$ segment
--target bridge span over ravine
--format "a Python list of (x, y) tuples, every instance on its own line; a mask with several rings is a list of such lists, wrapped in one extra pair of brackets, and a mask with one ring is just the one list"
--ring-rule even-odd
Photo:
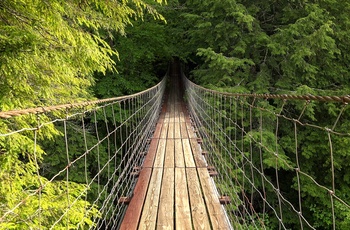
[(181, 71), (180, 64), (174, 61), (165, 78), (155, 86), (133, 95), (67, 104), (0, 112), (0, 229), (318, 229), (321, 223), (329, 229), (342, 229), (350, 223), (350, 198), (343, 186), (347, 184), (349, 131), (348, 126), (350, 96), (322, 96), (290, 94), (260, 94), (219, 92), (201, 87), (188, 80)]

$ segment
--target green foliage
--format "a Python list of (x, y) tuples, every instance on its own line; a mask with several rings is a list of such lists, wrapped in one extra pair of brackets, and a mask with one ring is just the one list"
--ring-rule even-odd
[[(250, 131), (252, 132), (248, 132), (244, 138), (244, 141), (247, 146), (252, 142), (255, 144), (253, 152), (258, 152), (261, 147), (263, 156), (263, 162), (266, 168), (276, 168), (276, 164), (277, 165), (277, 169), (281, 169), (288, 170), (294, 165), (289, 158), (284, 152), (282, 148), (278, 146), (279, 150), (277, 156), (275, 149), (276, 137), (274, 133), (266, 131), (262, 132)], [(259, 143), (258, 147), (257, 145), (256, 147), (255, 143)], [(258, 161), (258, 158), (254, 160)]]
[[(164, 2), (160, 0), (149, 0), (103, 1), (99, 0), (81, 1), (70, 0), (66, 1), (56, 0), (49, 1), (29, 0), (5, 0), (0, 2), (0, 111), (75, 102), (94, 98), (90, 88), (95, 82), (95, 74), (113, 74), (118, 67), (116, 63), (119, 57), (118, 47), (112, 45), (121, 36), (125, 36), (127, 26), (148, 19), (151, 15), (154, 19), (165, 20), (155, 9), (155, 5)], [(85, 167), (80, 164), (70, 171), (69, 182), (59, 174), (53, 181), (48, 181), (67, 165), (66, 152), (62, 138), (62, 129), (60, 125), (47, 124), (37, 129), (42, 124), (56, 118), (56, 113), (39, 116), (29, 115), (0, 120), (0, 229), (39, 229), (51, 226), (57, 221), (55, 228), (78, 228), (91, 228), (95, 224), (91, 221), (100, 215), (97, 208), (89, 202), (94, 191), (100, 189), (94, 183), (87, 190)], [(69, 158), (74, 159), (80, 154), (85, 152), (82, 135), (71, 135), (69, 144), (70, 152)], [(96, 155), (89, 154), (88, 173), (97, 172)], [(103, 165), (106, 161), (108, 151), (104, 142), (100, 148), (101, 153), (98, 160)], [(96, 138), (87, 134), (87, 141), (96, 142)], [(136, 85), (132, 84), (126, 93), (144, 88), (130, 89)], [(150, 84), (155, 81), (148, 76), (144, 77)], [(107, 173), (105, 169), (101, 174), (101, 182)], [(77, 128), (73, 122), (67, 129)]]
[[(239, 76), (233, 77), (238, 70), (245, 72), (245, 71), (249, 71), (250, 67), (254, 65), (254, 64), (251, 60), (246, 58), (242, 59), (233, 57), (227, 57), (222, 54), (223, 53), (217, 54), (210, 48), (206, 49), (200, 48), (199, 47), (197, 55), (201, 57), (204, 57), (209, 69), (205, 71), (197, 72), (197, 73), (202, 75), (202, 80), (205, 85), (212, 82), (214, 77), (219, 81), (215, 84), (218, 86), (222, 86), (224, 87), (228, 85), (233, 85), (231, 84), (240, 81)], [(213, 72), (208, 74), (208, 71)]]
[(172, 51), (169, 47), (167, 40), (169, 36), (166, 32), (164, 23), (158, 23), (146, 17), (143, 22), (135, 21), (132, 26), (126, 28), (127, 32), (127, 36), (116, 35), (114, 36), (116, 41), (112, 46), (119, 51), (119, 59), (116, 65), (119, 73), (108, 72), (104, 75), (100, 74), (96, 75), (96, 85), (93, 89), (98, 97), (106, 98), (111, 97), (135, 93), (146, 89), (156, 84), (165, 74), (169, 60), (172, 58)]
[[(69, 181), (84, 184), (91, 183), (87, 197), (88, 201), (92, 202), (96, 200), (98, 195), (101, 202), (103, 202), (103, 195), (97, 194), (105, 182), (107, 182), (110, 173), (114, 171), (116, 167), (113, 160), (103, 171), (99, 172), (100, 167), (104, 166), (111, 157), (108, 153), (117, 147), (108, 144), (108, 140), (99, 143), (97, 136), (97, 132), (103, 137), (107, 136), (105, 124), (101, 122), (98, 129), (94, 128), (94, 123), (87, 122), (83, 131), (81, 121), (72, 120), (67, 123), (65, 131), (63, 125), (55, 125), (60, 134), (49, 140), (45, 139), (39, 143), (45, 151), (46, 155), (40, 166), (42, 175), (48, 178), (52, 178), (67, 165), (67, 157), (66, 148), (68, 145), (68, 156), (71, 161), (75, 160), (84, 153), (86, 153), (86, 157), (82, 160), (75, 162), (74, 166), (69, 168)], [(66, 180), (66, 174), (56, 176), (56, 180)], [(93, 181), (92, 178), (98, 174), (100, 184), (97, 184), (97, 181)], [(63, 136), (65, 132), (67, 136)], [(67, 143), (64, 139), (67, 138)]]
[(345, 3), (338, 4), (334, 1), (308, 2), (296, 2), (282, 1), (277, 5), (272, 1), (234, 1), (230, 0), (218, 1), (194, 1), (185, 2), (186, 9), (181, 15), (186, 32), (186, 36), (181, 37), (187, 41), (187, 53), (192, 52), (184, 58), (194, 65), (191, 72), (197, 82), (210, 87), (220, 87), (233, 92), (254, 92), (259, 93), (288, 91), (289, 92), (301, 86), (305, 85), (313, 89), (316, 94), (345, 94), (348, 90), (348, 70), (347, 66), (349, 49), (349, 39), (343, 39), (349, 35), (348, 27), (349, 19), (344, 9), (348, 9), (349, 5)]
[[(2, 0), (0, 6), (0, 111), (78, 101), (94, 97), (105, 98), (134, 93), (152, 85), (162, 77), (168, 61), (175, 56), (187, 64), (184, 71), (191, 71), (191, 76), (196, 82), (219, 91), (234, 92), (306, 94), (321, 95), (343, 95), (349, 92), (350, 31), (349, 4), (345, 1), (282, 1), (224, 0), (217, 1), (205, 0), (169, 1), (167, 5), (160, 5), (163, 1), (141, 0), (117, 1), (108, 0), (76, 1)], [(91, 219), (100, 215), (89, 202), (100, 188), (97, 183), (93, 183), (86, 196), (85, 185), (90, 179), (90, 174), (98, 170), (97, 160), (103, 165), (107, 160), (108, 144), (104, 143), (87, 155), (87, 166), (78, 162), (69, 174), (69, 183), (62, 176), (53, 182), (46, 181), (66, 165), (66, 152), (62, 125), (46, 125), (36, 132), (34, 129), (0, 137), (0, 198), (1, 205), (0, 216), (9, 211), (43, 183), (49, 183), (39, 195), (30, 196), (21, 207), (0, 222), (0, 228), (37, 228), (50, 225), (66, 206), (69, 200), (77, 199), (76, 203), (57, 226), (76, 226), (78, 218), (88, 226), (93, 226)], [(259, 101), (257, 105), (265, 110), (253, 110), (251, 121), (240, 105), (228, 105), (209, 99), (207, 103), (215, 105), (219, 110), (210, 114), (214, 119), (221, 122), (234, 111), (237, 119), (241, 119), (241, 129), (234, 125), (219, 128), (244, 138), (238, 142), (244, 155), (235, 155), (237, 161), (244, 163), (244, 156), (249, 156), (249, 152), (262, 153), (265, 176), (274, 181), (276, 176), (270, 170), (280, 169), (281, 191), (295, 204), (299, 203), (294, 193), (297, 188), (296, 176), (290, 167), (296, 167), (295, 148), (299, 151), (301, 169), (320, 183), (329, 187), (332, 182), (330, 170), (330, 135), (333, 145), (336, 188), (342, 199), (349, 200), (347, 192), (350, 182), (348, 170), (350, 159), (348, 151), (350, 140), (318, 129), (297, 125), (297, 147), (295, 143), (294, 123), (282, 119), (276, 132), (276, 115), (281, 107), (282, 101), (274, 100)], [(297, 101), (289, 101), (283, 108), (282, 116), (290, 117), (304, 123), (312, 123), (347, 134), (350, 126), (348, 121), (349, 113), (346, 109), (338, 124), (334, 124), (341, 110), (338, 104)], [(331, 228), (333, 216), (327, 211), (330, 207), (329, 193), (320, 193), (319, 187), (307, 178), (301, 178), (304, 214), (319, 229)], [(119, 113), (128, 114), (127, 108), (117, 107), (103, 115), (98, 111), (96, 120), (86, 120), (88, 126), (96, 122), (98, 129), (90, 129), (86, 136), (87, 146), (81, 132), (69, 137), (69, 158), (74, 159), (77, 153), (83, 152), (97, 142), (96, 132), (104, 134), (104, 125), (112, 127), (116, 125), (110, 118)], [(45, 116), (26, 116), (15, 119), (0, 120), (1, 134), (36, 126), (50, 119)], [(345, 229), (349, 227), (349, 213), (344, 205), (334, 202), (338, 228)], [(284, 222), (293, 229), (298, 223), (297, 217), (285, 209)], [(273, 230), (279, 226), (273, 214), (269, 213), (264, 218)], [(67, 128), (70, 132), (80, 130), (81, 121), (70, 121)], [(266, 185), (270, 203), (277, 203), (272, 186)], [(231, 177), (244, 182), (242, 172), (234, 170)], [(39, 206), (43, 207), (39, 218), (32, 218), (32, 213)], [(224, 143), (225, 137), (217, 130), (211, 134)], [(259, 153), (252, 158), (253, 164), (260, 165)], [(219, 189), (228, 193), (231, 188), (219, 184)], [(108, 171), (102, 171), (101, 181), (108, 177)], [(262, 189), (261, 180), (256, 180), (257, 189)], [(240, 199), (236, 193), (234, 198), (239, 205)], [(248, 177), (255, 178), (251, 172), (247, 172)], [(89, 207), (92, 212), (83, 215)], [(62, 195), (62, 200), (52, 199)], [(84, 197), (76, 196), (83, 191)], [(67, 185), (72, 193), (67, 194)], [(278, 149), (278, 159), (274, 153)], [(133, 128), (133, 123), (126, 128)], [(245, 192), (252, 192), (250, 187)]]
[[(186, 1), (187, 11), (181, 15), (186, 20), (182, 23), (187, 25), (188, 35), (183, 39), (187, 40), (187, 50), (192, 51), (192, 55), (197, 55), (197, 57), (188, 56), (191, 62), (201, 63), (198, 69), (193, 71), (194, 76), (202, 83), (206, 85), (214, 83), (217, 86), (223, 87), (234, 86), (238, 87), (244, 82), (252, 68), (255, 64), (253, 59), (245, 54), (248, 44), (248, 42), (244, 36), (245, 33), (251, 33), (254, 26), (254, 18), (249, 14), (244, 5), (234, 1), (200, 1), (200, 3), (196, 1)], [(202, 57), (200, 60), (198, 57)]]
[[(299, 95), (347, 95), (349, 91), (349, 76), (350, 18), (347, 12), (350, 8), (348, 2), (330, 1), (279, 1), (277, 5), (275, 1), (232, 0), (212, 1), (185, 0), (186, 8), (181, 15), (185, 36), (180, 37), (185, 40), (187, 52), (185, 57), (191, 69), (191, 78), (201, 85), (220, 91), (231, 92), (271, 93)], [(260, 151), (263, 157), (263, 166), (266, 171), (265, 176), (275, 183), (275, 168), (279, 173), (280, 188), (285, 197), (298, 207), (298, 198), (295, 191), (299, 189), (295, 173), (293, 169), (297, 164), (296, 154), (297, 152), (300, 169), (320, 184), (331, 189), (332, 182), (331, 163), (335, 166), (335, 193), (349, 204), (349, 198), (346, 191), (349, 187), (349, 156), (348, 149), (349, 139), (346, 135), (349, 129), (349, 114), (346, 108), (337, 121), (343, 106), (335, 103), (325, 103), (310, 101), (297, 101), (267, 100), (263, 103), (253, 104), (271, 112), (257, 111), (253, 110), (251, 119), (247, 114), (251, 107), (243, 102), (245, 110), (236, 105), (226, 105), (234, 115), (228, 112), (225, 116), (238, 118), (241, 129), (232, 125), (225, 128), (228, 132), (244, 138), (235, 143), (247, 157), (253, 155), (251, 159), (253, 164), (260, 168)], [(309, 178), (301, 176), (300, 180), (303, 214), (316, 229), (332, 229), (333, 221), (329, 192), (323, 190)], [(335, 209), (336, 229), (347, 229), (349, 221), (347, 207), (336, 202)], [(283, 221), (287, 227), (292, 229), (300, 227), (298, 217), (283, 206)], [(257, 189), (262, 189), (261, 180), (249, 170), (249, 166), (245, 166), (247, 177), (255, 180)], [(269, 202), (276, 204), (278, 199), (270, 186), (265, 185)], [(269, 213), (271, 228), (278, 229), (278, 223), (273, 218), (275, 214)], [(278, 130), (276, 130), (276, 117), (283, 103), (283, 109), (279, 120)], [(238, 154), (234, 158), (244, 165), (243, 156)], [(215, 139), (222, 140), (224, 136), (215, 132)], [(239, 182), (245, 182), (241, 175), (237, 173)], [(244, 192), (250, 194), (252, 189), (244, 187)], [(325, 131), (329, 130), (345, 134), (339, 135)], [(333, 154), (333, 163), (330, 157), (331, 150)], [(279, 158), (274, 155), (277, 149)], [(218, 114), (212, 114), (216, 120)], [(284, 120), (284, 116), (292, 119)]]
[[(84, 199), (86, 186), (83, 184), (77, 184), (72, 182), (60, 181), (49, 182), (46, 178), (38, 174), (38, 165), (44, 156), (44, 150), (34, 142), (46, 137), (37, 134), (37, 139), (33, 139), (30, 134), (26, 135), (17, 133), (0, 138), (1, 155), (0, 162), (1, 167), (0, 176), (0, 188), (1, 206), (0, 215), (3, 217), (0, 222), (0, 229), (39, 228), (46, 226), (51, 226), (63, 215), (63, 220), (57, 223), (57, 226), (76, 226), (77, 221), (82, 221), (81, 225), (92, 226), (91, 218), (98, 216), (98, 210)], [(69, 200), (76, 200), (67, 213), (65, 215), (62, 210), (66, 210), (70, 205)], [(56, 131), (54, 132), (45, 132), (52, 136)], [(46, 186), (41, 189), (42, 185)], [(69, 193), (67, 189), (69, 186)]]
[(1, 66), (0, 71), (1, 78), (0, 89), (1, 110), (6, 110), (61, 103), (71, 101), (75, 101), (90, 97), (88, 87), (94, 82), (93, 75), (96, 72), (104, 73), (115, 68), (112, 56), (118, 56), (118, 52), (105, 41), (106, 38), (115, 39), (110, 36), (116, 33), (125, 34), (125, 26), (132, 23), (132, 18), (143, 18), (145, 10), (157, 18), (162, 18), (151, 6), (140, 0), (124, 1), (120, 3), (115, 1), (52, 1), (48, 2), (35, 0), (11, 1), (5, 0), (0, 3), (1, 18), (0, 23), (0, 32), (1, 36), (0, 45), (1, 52), (0, 59)]

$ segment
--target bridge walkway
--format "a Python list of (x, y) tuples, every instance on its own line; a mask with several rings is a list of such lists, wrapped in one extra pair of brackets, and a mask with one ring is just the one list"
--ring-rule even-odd
[(120, 229), (224, 229), (230, 228), (210, 174), (200, 146), (200, 141), (197, 137), (191, 124), (190, 118), (181, 95), (178, 71), (173, 72), (170, 77), (170, 86), (163, 106), (162, 111), (153, 136), (150, 143), (150, 147), (140, 171), (135, 189), (122, 223)]

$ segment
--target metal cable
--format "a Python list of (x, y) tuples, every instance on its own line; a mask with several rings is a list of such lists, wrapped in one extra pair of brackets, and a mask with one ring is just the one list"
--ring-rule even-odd
[[(335, 165), (341, 164), (339, 157), (341, 150), (337, 145), (350, 142), (350, 134), (343, 122), (349, 118), (348, 106), (349, 96), (274, 95), (262, 94), (236, 94), (219, 92), (196, 85), (183, 76), (185, 90), (189, 111), (203, 141), (202, 147), (206, 153), (207, 164), (213, 165), (220, 174), (214, 178), (220, 195), (230, 195), (232, 203), (225, 205), (226, 212), (234, 228), (244, 228), (265, 229), (273, 221), (274, 227), (280, 229), (298, 228), (303, 229), (315, 229), (318, 224), (310, 213), (310, 207), (306, 206), (307, 202), (315, 200), (313, 204), (316, 208), (322, 209), (330, 215), (332, 224), (327, 227), (335, 230), (338, 222), (343, 218), (339, 210), (350, 210), (350, 202), (346, 194), (336, 191), (337, 183), (336, 179), (341, 177), (341, 171), (335, 169)], [(318, 133), (323, 137), (319, 144), (310, 143), (317, 146), (324, 145), (323, 152), (312, 156), (308, 156), (306, 151), (308, 147), (304, 142), (309, 140), (307, 134)], [(318, 176), (318, 168), (312, 168), (316, 171), (310, 171), (308, 163), (308, 157), (319, 157), (319, 154), (325, 155), (323, 166), (329, 175), (322, 177)], [(329, 194), (329, 200), (324, 200), (322, 194)], [(329, 119), (324, 119), (330, 110)]]
[[(16, 150), (4, 149), (1, 145), (6, 139), (24, 136), (32, 146), (35, 165), (35, 172), (39, 185), (34, 189), (24, 188), (18, 202), (13, 204), (0, 204), (0, 224), (15, 224), (19, 221), (14, 214), (31, 203), (33, 212), (23, 214), (28, 224), (36, 223), (40, 226), (52, 229), (67, 227), (65, 228), (113, 229), (120, 225), (126, 206), (120, 199), (124, 197), (131, 197), (137, 178), (134, 174), (136, 168), (142, 164), (144, 153), (149, 146), (148, 140), (152, 134), (160, 112), (167, 78), (165, 77), (159, 84), (147, 90), (133, 95), (86, 102), (13, 111), (0, 112), (0, 121), (8, 125), (8, 132), (0, 133), (0, 147), (0, 151), (14, 151)], [(51, 173), (49, 178), (37, 156), (38, 149), (42, 149), (42, 134), (45, 129), (63, 127), (61, 132), (52, 136), (57, 143), (64, 143), (64, 153), (57, 152), (57, 157), (66, 161), (59, 163), (62, 167)], [(46, 193), (51, 193), (54, 186), (63, 193), (56, 199), (62, 199), (59, 209), (43, 204)], [(31, 119), (33, 115), (42, 119), (37, 124), (31, 125)], [(49, 153), (57, 151), (54, 149), (45, 149)], [(30, 118), (26, 124), (22, 122)], [(77, 217), (71, 215), (80, 213)], [(15, 123), (19, 121), (23, 123)]]

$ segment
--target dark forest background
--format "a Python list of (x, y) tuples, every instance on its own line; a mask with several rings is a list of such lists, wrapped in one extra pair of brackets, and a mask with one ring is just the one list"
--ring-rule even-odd
[[(236, 93), (308, 94), (319, 95), (347, 95), (350, 91), (350, 67), (350, 5), (349, 1), (323, 0), (184, 0), (180, 1), (144, 0), (115, 1), (111, 0), (53, 0), (49, 1), (33, 0), (1, 0), (0, 5), (0, 111), (52, 105), (119, 96), (138, 92), (158, 83), (167, 72), (168, 64), (175, 58), (181, 61), (186, 75), (196, 83), (215, 90)], [(10, 207), (23, 197), (23, 188), (30, 189), (37, 177), (37, 166), (32, 159), (32, 142), (28, 136), (18, 134), (10, 141), (6, 138), (0, 137), (0, 214), (3, 206)], [(64, 146), (53, 141), (60, 135), (62, 127), (46, 128), (38, 138), (42, 146), (36, 151), (44, 181), (53, 176), (43, 169), (49, 165), (53, 172), (65, 166)], [(308, 171), (317, 174), (317, 169), (330, 160), (320, 152), (328, 148), (328, 141), (320, 140), (320, 133), (307, 131), (299, 134), (303, 145), (302, 154), (307, 164)], [(329, 201), (315, 203), (314, 198), (328, 195), (316, 193), (310, 182), (304, 204), (307, 209), (304, 213), (318, 229), (329, 229), (332, 224), (332, 215), (329, 211)], [(336, 187), (345, 195), (341, 199), (349, 200), (348, 193), (350, 181), (348, 144), (339, 140), (339, 155), (334, 158), (338, 174)], [(333, 105), (307, 111), (309, 119), (315, 121), (321, 126), (337, 116), (341, 108)], [(0, 120), (0, 131), (4, 133), (35, 123), (35, 118), (18, 118), (15, 126), (7, 120)], [(340, 205), (335, 207), (339, 215), (339, 229), (350, 229), (350, 211)], [(78, 173), (70, 175), (77, 186), (71, 189), (80, 190), (79, 183), (84, 183), (84, 178)], [(299, 221), (286, 216), (284, 220), (287, 226), (295, 227)], [(18, 220), (17, 224), (0, 222), (3, 228), (15, 228), (24, 223)], [(345, 133), (350, 126), (350, 121), (344, 120), (341, 128)], [(53, 188), (47, 192), (47, 201), (57, 195)], [(33, 212), (32, 207), (24, 206), (21, 215)], [(92, 172), (96, 159), (88, 159)], [(60, 207), (60, 201), (53, 201), (51, 205)], [(275, 229), (277, 223), (271, 220), (271, 229)], [(331, 178), (324, 178), (325, 184), (330, 183)], [(86, 222), (96, 214), (91, 213)], [(83, 137), (75, 136), (77, 142)], [(295, 190), (295, 184), (289, 188)], [(47, 218), (48, 226), (51, 220)]]

